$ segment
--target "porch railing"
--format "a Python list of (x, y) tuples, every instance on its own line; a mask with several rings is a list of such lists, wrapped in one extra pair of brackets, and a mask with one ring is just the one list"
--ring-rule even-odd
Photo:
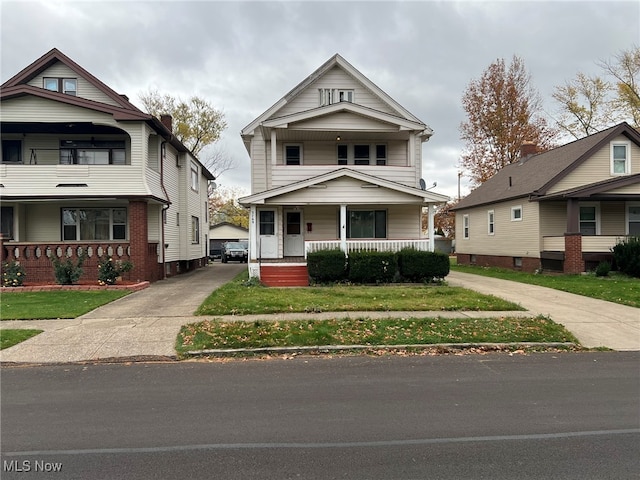
[[(362, 250), (367, 251), (391, 251), (396, 252), (406, 248), (413, 248), (424, 251), (429, 251), (429, 239), (424, 239), (414, 240), (408, 239), (404, 240), (400, 239), (396, 240), (374, 240), (376, 239), (369, 240), (351, 239), (347, 241), (347, 252), (358, 251)], [(305, 241), (305, 259), (309, 253), (321, 250), (330, 249), (341, 249), (341, 240), (324, 240), (322, 241)]]
[[(582, 251), (588, 253), (609, 252), (613, 246), (628, 237), (623, 235), (614, 236), (596, 235), (582, 235)], [(556, 251), (563, 252), (565, 248), (564, 236), (545, 236), (543, 239), (542, 251)]]

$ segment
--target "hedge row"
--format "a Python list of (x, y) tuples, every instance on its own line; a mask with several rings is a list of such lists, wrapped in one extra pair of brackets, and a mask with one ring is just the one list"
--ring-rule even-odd
[(632, 236), (627, 239), (621, 241), (614, 246), (612, 250), (616, 266), (619, 270), (627, 275), (640, 278), (640, 236)]
[(418, 283), (431, 282), (444, 279), (450, 270), (449, 257), (445, 253), (420, 251), (410, 248), (406, 248), (396, 253), (391, 252), (365, 251), (351, 252), (348, 257), (340, 249), (324, 250), (310, 253), (307, 258), (307, 267), (312, 283), (331, 283), (347, 281), (351, 283), (369, 284), (375, 283), (410, 282)]

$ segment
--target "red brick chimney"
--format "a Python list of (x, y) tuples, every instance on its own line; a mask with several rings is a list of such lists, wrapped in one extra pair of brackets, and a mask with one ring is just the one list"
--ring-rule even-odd
[(538, 153), (537, 145), (533, 142), (531, 141), (524, 141), (520, 148), (520, 158), (524, 159), (531, 155)]
[(168, 114), (162, 114), (160, 118), (161, 122), (171, 133), (173, 132), (172, 125), (172, 116)]

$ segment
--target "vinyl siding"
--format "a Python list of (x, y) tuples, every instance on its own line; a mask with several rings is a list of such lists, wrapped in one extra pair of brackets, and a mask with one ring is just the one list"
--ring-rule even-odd
[(566, 231), (566, 217), (567, 207), (565, 202), (540, 202), (540, 228), (541, 236), (563, 236)]
[[(539, 205), (534, 202), (528, 202), (525, 198), (520, 201), (505, 202), (488, 206), (463, 210), (456, 212), (456, 252), (466, 254), (495, 255), (510, 256), (539, 257), (541, 242), (539, 231)], [(511, 221), (511, 207), (522, 205), (522, 221)], [(495, 234), (489, 236), (487, 214), (488, 210), (494, 210), (494, 218)], [(469, 214), (469, 239), (463, 239), (463, 218), (465, 214)]]
[(27, 83), (38, 88), (44, 88), (43, 80), (45, 77), (66, 78), (77, 78), (77, 96), (80, 97), (108, 104), (119, 107), (118, 103), (111, 99), (110, 97), (90, 83), (83, 77), (78, 77), (77, 73), (62, 63), (57, 62)]
[(274, 113), (271, 118), (275, 118), (319, 107), (319, 96), (318, 89), (330, 88), (331, 89), (355, 89), (355, 103), (377, 110), (396, 115), (398, 114), (378, 97), (339, 67), (335, 66), (314, 82), (310, 84), (307, 88), (281, 109)]
[(624, 201), (618, 202), (600, 202), (600, 234), (604, 236), (625, 235), (625, 223), (626, 219), (625, 212), (626, 205)]
[(267, 182), (267, 162), (268, 164), (266, 143), (262, 136), (262, 133), (257, 129), (254, 136), (252, 137), (250, 146), (251, 166), (251, 193), (258, 193), (266, 190), (269, 188)]
[(180, 214), (180, 226), (177, 225), (177, 218), (180, 211), (179, 178), (179, 170), (176, 166), (176, 152), (172, 147), (168, 145), (166, 151), (166, 157), (164, 167), (164, 184), (171, 203), (168, 208), (166, 214), (167, 221), (165, 225), (165, 243), (169, 245), (165, 250), (165, 261), (176, 261), (180, 259), (180, 230), (186, 220), (183, 214)]
[[(338, 165), (337, 160), (337, 147), (338, 143), (348, 145), (349, 165), (353, 167), (353, 145), (358, 144), (370, 145), (370, 166), (375, 166), (375, 145), (387, 145), (387, 165), (392, 166), (408, 166), (407, 151), (407, 141), (392, 141), (350, 140), (347, 142), (325, 142), (317, 141), (295, 142), (278, 142), (276, 151), (277, 153), (276, 165), (284, 165), (284, 158), (285, 146), (293, 144), (298, 145), (302, 145), (302, 165), (324, 165), (333, 166), (336, 168), (341, 168), (345, 165)], [(271, 142), (270, 141), (266, 143), (269, 150)], [(290, 166), (293, 170), (297, 166)]]
[[(594, 183), (619, 176), (615, 176), (611, 174), (611, 148), (609, 143), (592, 156), (586, 160), (568, 175), (553, 186), (548, 192), (550, 194), (564, 190)], [(640, 147), (631, 142), (624, 136), (620, 136), (611, 142), (628, 142), (630, 147), (631, 174), (635, 174), (640, 173)]]
[(237, 238), (241, 239), (250, 237), (248, 231), (242, 229), (238, 227), (231, 225), (222, 225), (218, 226), (212, 226), (209, 230), (209, 239), (224, 239)]
[(358, 131), (395, 132), (399, 131), (397, 125), (395, 125), (347, 112), (338, 112), (333, 114), (293, 123), (289, 124), (289, 128), (300, 130), (319, 130)]

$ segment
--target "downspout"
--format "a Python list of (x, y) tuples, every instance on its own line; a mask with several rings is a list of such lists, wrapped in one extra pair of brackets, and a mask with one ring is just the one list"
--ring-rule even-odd
[(164, 220), (166, 217), (166, 213), (171, 204), (169, 196), (164, 184), (164, 163), (166, 155), (166, 141), (161, 142), (160, 155), (160, 182), (162, 190), (168, 202), (167, 204), (162, 207), (161, 222), (161, 236), (162, 266), (162, 279), (166, 279), (166, 260), (165, 231), (165, 224)]

